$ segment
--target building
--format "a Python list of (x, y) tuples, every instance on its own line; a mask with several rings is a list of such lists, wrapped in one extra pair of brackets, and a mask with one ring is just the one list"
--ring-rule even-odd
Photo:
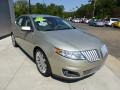
[(14, 24), (15, 20), (14, 10), (13, 5), (13, 1), (11, 0), (0, 0), (0, 37), (10, 34), (10, 33), (12, 29), (12, 24)]

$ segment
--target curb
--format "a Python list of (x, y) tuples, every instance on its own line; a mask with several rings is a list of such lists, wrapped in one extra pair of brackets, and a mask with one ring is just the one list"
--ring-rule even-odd
[(115, 73), (119, 78), (120, 76), (120, 60), (119, 60), (113, 56), (109, 55), (106, 61), (105, 65), (110, 69), (111, 69), (111, 71)]

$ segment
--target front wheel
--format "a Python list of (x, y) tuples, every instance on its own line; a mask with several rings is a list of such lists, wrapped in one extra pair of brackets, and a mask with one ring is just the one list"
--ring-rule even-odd
[(11, 35), (12, 43), (14, 47), (17, 47), (18, 46), (16, 42), (15, 36), (12, 34)]
[(51, 70), (50, 65), (46, 56), (43, 52), (44, 51), (42, 51), (39, 49), (37, 49), (35, 53), (35, 57), (36, 65), (38, 69), (38, 70), (43, 76), (48, 77), (51, 75)]

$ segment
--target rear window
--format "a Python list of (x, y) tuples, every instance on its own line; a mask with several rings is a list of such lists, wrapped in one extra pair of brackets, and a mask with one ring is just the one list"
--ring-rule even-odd
[(119, 19), (110, 19), (113, 21), (119, 21)]

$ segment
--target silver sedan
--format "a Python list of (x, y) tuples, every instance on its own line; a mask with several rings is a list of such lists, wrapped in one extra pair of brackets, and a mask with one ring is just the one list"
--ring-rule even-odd
[(92, 74), (99, 70), (104, 63), (108, 55), (108, 51), (106, 45), (100, 40), (94, 36), (87, 33), (80, 29), (77, 29), (64, 20), (60, 18), (55, 16), (45, 15), (24, 15), (17, 18), (16, 23), (12, 32), (11, 33), (12, 40), (13, 44), (14, 47), (19, 46), (30, 56), (35, 60), (37, 68), (42, 75), (47, 77), (53, 74), (67, 79), (76, 79), (84, 77)]

